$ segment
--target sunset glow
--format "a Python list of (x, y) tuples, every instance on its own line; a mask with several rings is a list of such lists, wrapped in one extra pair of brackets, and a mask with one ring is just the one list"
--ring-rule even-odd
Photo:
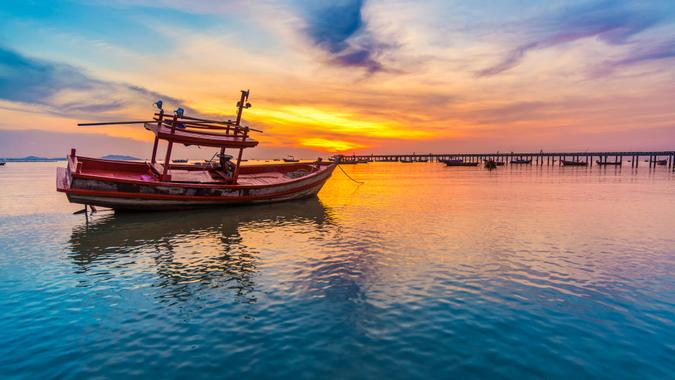
[[(76, 128), (77, 121), (142, 120), (152, 116), (152, 102), (162, 98), (170, 109), (180, 106), (196, 115), (233, 119), (239, 89), (250, 89), (253, 107), (244, 113), (244, 122), (262, 130), (259, 156), (277, 156), (282, 153), (313, 157), (333, 152), (384, 153), (484, 151), (604, 149), (669, 149), (675, 142), (673, 87), (675, 76), (672, 36), (675, 31), (675, 9), (670, 2), (575, 1), (553, 2), (544, 7), (535, 1), (482, 4), (430, 1), (420, 3), (408, 1), (262, 2), (254, 3), (168, 0), (155, 2), (99, 1), (58, 1), (42, 4), (11, 0), (0, 7), (3, 40), (0, 46), (0, 138), (0, 148), (6, 156), (32, 154), (37, 147), (48, 155), (61, 154), (70, 147), (50, 143), (50, 138), (21, 137), (25, 130), (40, 130), (62, 135), (62, 140), (91, 150), (92, 154), (115, 153), (146, 154), (147, 147), (137, 143), (152, 138), (140, 127)], [(119, 137), (127, 141), (112, 148), (91, 144), (91, 135)]]
[(320, 149), (326, 151), (343, 152), (355, 149), (362, 148), (363, 146), (359, 144), (345, 141), (331, 140), (319, 138), (310, 138), (301, 140), (300, 144), (305, 147)]

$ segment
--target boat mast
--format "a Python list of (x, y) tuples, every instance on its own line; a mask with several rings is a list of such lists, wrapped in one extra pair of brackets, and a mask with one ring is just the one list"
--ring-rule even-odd
[[(155, 106), (159, 109), (158, 122), (158, 128), (160, 127), (163, 122), (164, 112), (162, 105), (163, 104), (162, 100), (158, 100), (155, 104)], [(160, 136), (156, 135), (154, 141), (152, 155), (151, 160), (151, 164), (155, 164), (156, 162), (156, 155), (158, 147), (159, 141), (159, 137)]]
[[(241, 90), (241, 96), (240, 100), (237, 104), (238, 109), (237, 116), (235, 123), (235, 132), (240, 126), (243, 110), (245, 108), (247, 109), (251, 107), (251, 104), (247, 102), (249, 96), (250, 90)], [(233, 183), (236, 183), (238, 178), (242, 156), (244, 148), (242, 146), (239, 151), (235, 168), (235, 171), (233, 175)], [(244, 132), (242, 137), (242, 141), (246, 141), (248, 137), (248, 128), (246, 127), (242, 129)]]

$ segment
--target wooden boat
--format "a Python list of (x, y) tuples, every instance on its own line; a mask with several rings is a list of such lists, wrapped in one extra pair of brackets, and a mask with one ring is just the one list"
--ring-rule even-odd
[(424, 163), (428, 162), (428, 159), (426, 158), (419, 158), (415, 161), (417, 162), (421, 162)]
[(5, 166), (6, 164), (6, 162), (0, 162), (0, 166)]
[(510, 161), (511, 164), (531, 164), (532, 160), (530, 159), (515, 159)]
[(299, 160), (294, 158), (292, 155), (287, 156), (289, 157), (283, 159), (284, 162), (289, 163), (294, 163), (299, 162)]
[(493, 163), (495, 167), (500, 166), (505, 166), (506, 163), (503, 161), (498, 161), (491, 159), (485, 159), (484, 161), (486, 165), (491, 162), (492, 163)]
[(622, 163), (619, 161), (613, 162), (596, 160), (596, 164), (600, 166), (620, 166)]
[[(160, 100), (156, 104), (159, 109), (151, 121), (117, 122), (113, 124), (141, 124), (156, 135), (150, 162), (124, 162), (78, 156), (73, 148), (67, 158), (67, 168), (59, 168), (57, 172), (57, 190), (66, 194), (71, 203), (108, 207), (119, 210), (164, 210), (285, 201), (315, 196), (332, 174), (337, 163), (325, 163), (320, 160), (312, 163), (253, 165), (241, 166), (242, 150), (257, 146), (259, 142), (250, 137), (250, 132), (261, 132), (240, 124), (243, 109), (250, 107), (248, 91), (242, 91), (237, 113), (236, 121), (217, 121), (186, 116), (180, 107), (171, 115), (165, 114)], [(201, 166), (182, 164), (170, 164), (172, 148), (174, 143), (219, 148), (218, 160), (206, 162)], [(163, 164), (156, 161), (159, 140), (166, 140), (168, 144)], [(224, 151), (232, 147), (237, 153), (236, 161)], [(104, 125), (112, 123), (88, 123), (83, 125)]]
[(411, 159), (407, 159), (403, 158), (398, 161), (401, 163), (411, 163), (416, 162)]
[(575, 161), (565, 160), (561, 160), (562, 165), (565, 166), (587, 166), (588, 164), (588, 162), (584, 161)]
[(477, 166), (481, 163), (479, 162), (465, 162), (464, 160), (460, 159), (449, 159), (445, 160), (440, 160), (448, 166), (473, 166), (473, 167)]
[(656, 165), (664, 166), (667, 165), (668, 162), (667, 159), (661, 159), (663, 160), (659, 160), (655, 161)]
[(485, 168), (489, 169), (490, 170), (496, 169), (498, 165), (497, 166), (497, 161), (491, 160), (485, 160)]

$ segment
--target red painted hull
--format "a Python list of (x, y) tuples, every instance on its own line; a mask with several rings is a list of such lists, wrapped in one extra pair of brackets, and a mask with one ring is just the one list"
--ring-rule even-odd
[(57, 190), (65, 193), (70, 202), (106, 207), (121, 210), (167, 210), (287, 201), (315, 196), (332, 174), (336, 164), (320, 164), (312, 163), (260, 165), (242, 166), (239, 179), (237, 184), (228, 184), (213, 177), (213, 173), (207, 169), (188, 165), (171, 165), (172, 181), (159, 181), (159, 176), (148, 163), (111, 161), (81, 157), (69, 157), (67, 168), (59, 168), (57, 172)]

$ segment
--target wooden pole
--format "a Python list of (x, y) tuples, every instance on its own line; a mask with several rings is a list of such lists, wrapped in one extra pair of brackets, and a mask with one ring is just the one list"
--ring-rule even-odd
[[(151, 159), (151, 163), (154, 164), (156, 163), (156, 155), (158, 147), (159, 139), (157, 135), (154, 140), (152, 155)], [(164, 113), (163, 109), (160, 109), (159, 115), (157, 123), (158, 123), (158, 131), (163, 121)]]
[[(163, 173), (161, 179), (163, 181), (169, 181), (171, 177), (167, 174), (170, 166), (170, 162), (173, 144), (173, 142), (170, 138), (168, 141), (168, 145), (165, 157), (164, 164)], [(171, 126), (171, 135), (175, 134), (176, 123), (178, 116), (177, 112), (174, 114)]]

